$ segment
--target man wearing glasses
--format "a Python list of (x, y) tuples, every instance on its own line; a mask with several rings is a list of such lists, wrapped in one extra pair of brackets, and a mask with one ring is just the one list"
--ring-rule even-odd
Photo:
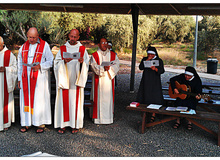
[(93, 71), (93, 82), (91, 98), (92, 98), (94, 103), (93, 106), (93, 113), (92, 117), (94, 121), (95, 124), (109, 124), (113, 123), (114, 103), (114, 95), (115, 79), (114, 79), (117, 74), (119, 70), (119, 60), (116, 54), (108, 49), (108, 44), (106, 39), (105, 38), (101, 38), (98, 45), (99, 46), (98, 50), (94, 53), (92, 54), (90, 62), (91, 62), (91, 67)]

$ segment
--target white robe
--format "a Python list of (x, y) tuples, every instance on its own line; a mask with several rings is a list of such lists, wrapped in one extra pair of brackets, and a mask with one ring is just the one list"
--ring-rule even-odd
[[(104, 71), (104, 66), (98, 65), (92, 55), (90, 60), (91, 66), (94, 72), (93, 74), (92, 87), (92, 91), (91, 98), (93, 101), (94, 97), (94, 82), (95, 78), (94, 74), (98, 75), (99, 76), (98, 93), (98, 100), (97, 104), (98, 112), (98, 118), (96, 119), (94, 119), (94, 123), (97, 124), (109, 124), (113, 123), (114, 101), (113, 103), (112, 79), (117, 75), (117, 74), (119, 70), (119, 63), (120, 63), (118, 58), (116, 54), (115, 60), (115, 64), (111, 66), (110, 67), (109, 71)], [(99, 49), (97, 50), (98, 54), (100, 63), (101, 65), (103, 61), (108, 61), (109, 63), (111, 59), (111, 55), (109, 50), (108, 49), (104, 52)]]
[[(5, 123), (4, 125), (4, 72), (0, 72), (0, 131), (4, 130), (4, 128), (7, 128), (11, 126), (11, 122), (15, 122), (14, 107), (14, 101), (13, 90), (14, 90), (17, 77), (17, 63), (16, 58), (13, 54), (12, 51), (10, 55), (9, 66), (4, 68), (6, 68), (6, 78), (8, 91), (9, 95), (8, 100), (8, 123)], [(3, 66), (4, 62), (4, 53), (7, 49), (8, 51), (7, 47), (3, 47), (5, 48), (1, 51), (0, 52), (0, 66)]]
[[(84, 108), (83, 110), (84, 104), (84, 87), (85, 87), (88, 75), (89, 59), (89, 57), (87, 52), (85, 49), (84, 56), (84, 61), (82, 64), (81, 73), (80, 70), (80, 64), (77, 59), (73, 59), (73, 60), (65, 64), (64, 61), (61, 56), (61, 52), (60, 49), (56, 56), (54, 63), (54, 70), (56, 81), (57, 90), (56, 93), (55, 111), (54, 126), (56, 128), (63, 128), (68, 126), (72, 128), (78, 128), (76, 129), (83, 128)], [(63, 100), (62, 89), (68, 89), (69, 91), (69, 121), (64, 122), (63, 109)], [(82, 44), (78, 41), (76, 45), (70, 45), (68, 41), (65, 43), (67, 51), (68, 52), (70, 53), (79, 52), (79, 48)], [(77, 98), (76, 94), (77, 86), (81, 88), (79, 90), (78, 105), (78, 109), (76, 114), (76, 97)], [(77, 119), (76, 121), (76, 116), (77, 114)]]
[[(42, 57), (40, 64), (41, 68), (38, 72), (38, 76), (35, 89), (34, 102), (34, 104), (33, 109), (34, 107), (33, 115), (29, 112), (24, 112), (24, 101), (22, 79), (22, 52), (23, 44), (22, 46), (19, 50), (18, 57), (18, 81), (20, 81), (20, 87), (21, 85), (20, 94), (20, 108), (21, 126), (29, 126), (33, 125), (35, 126), (39, 126), (43, 124), (51, 124), (51, 113), (50, 92), (50, 67), (52, 67), (54, 58), (49, 46), (47, 42), (45, 42), (45, 44)], [(28, 57), (28, 64), (32, 63), (37, 45), (37, 43), (35, 44), (30, 44), (29, 48)], [(27, 67), (28, 80), (29, 100), (29, 105), (30, 103), (30, 75), (31, 67)]]

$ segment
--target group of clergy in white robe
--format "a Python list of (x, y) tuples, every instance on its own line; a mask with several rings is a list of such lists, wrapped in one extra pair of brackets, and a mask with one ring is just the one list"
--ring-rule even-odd
[[(84, 110), (84, 88), (87, 81), (89, 65), (90, 64), (93, 71), (91, 97), (94, 103), (92, 109), (92, 118), (95, 124), (109, 124), (113, 123), (114, 105), (114, 78), (119, 70), (119, 60), (116, 54), (107, 48), (108, 44), (106, 39), (102, 38), (98, 44), (99, 48), (90, 58), (86, 49), (78, 40), (79, 38), (79, 31), (76, 29), (72, 29), (68, 35), (69, 39), (59, 50), (54, 61), (54, 70), (56, 82), (56, 99), (55, 104), (54, 127), (58, 129), (58, 133), (65, 133), (67, 127), (71, 127), (71, 133), (77, 133), (80, 128), (83, 128)], [(27, 34), (28, 40), (20, 47), (18, 55), (18, 64), (17, 66), (16, 57), (5, 47), (0, 50), (0, 66), (4, 66), (0, 70), (0, 90), (1, 94), (0, 99), (0, 130), (6, 130), (11, 126), (11, 122), (14, 122), (14, 104), (13, 91), (15, 87), (17, 77), (18, 79), (18, 86), (20, 89), (20, 109), (21, 127), (20, 131), (23, 133), (28, 131), (31, 126), (37, 126), (36, 133), (43, 133), (46, 125), (51, 125), (50, 81), (50, 68), (52, 67), (54, 58), (49, 46), (48, 43), (39, 38), (38, 32), (36, 28), (30, 28)], [(80, 52), (80, 59), (64, 58), (64, 53), (66, 52), (73, 53)], [(112, 62), (109, 66), (102, 65), (102, 62)], [(3, 38), (0, 44), (4, 45)], [(8, 63), (6, 57), (9, 57)], [(8, 96), (4, 96), (7, 92)], [(6, 51), (9, 56), (6, 56)]]

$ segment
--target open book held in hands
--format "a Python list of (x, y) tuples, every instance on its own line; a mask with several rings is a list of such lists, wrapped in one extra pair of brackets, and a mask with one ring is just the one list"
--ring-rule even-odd
[(117, 63), (114, 62), (116, 61), (112, 61), (108, 62), (109, 61), (103, 61), (101, 65), (102, 66), (111, 66)]
[(152, 66), (159, 66), (159, 60), (153, 60), (149, 61), (144, 61), (144, 67), (146, 68), (150, 68)]
[(39, 63), (40, 62), (36, 62), (31, 64), (22, 63), (24, 66), (33, 67), (38, 65)]
[(140, 105), (141, 104), (137, 102), (134, 102), (130, 103), (131, 108), (132, 107), (136, 107)]
[(78, 59), (80, 58), (80, 52), (68, 53), (70, 52), (63, 52), (63, 58), (67, 58)]

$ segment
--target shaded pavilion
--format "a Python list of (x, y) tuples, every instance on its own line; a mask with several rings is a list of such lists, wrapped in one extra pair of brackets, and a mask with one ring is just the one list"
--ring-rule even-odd
[[(135, 72), (136, 54), (137, 41), (138, 27), (138, 16), (141, 15), (220, 15), (220, 3), (0, 3), (0, 10), (20, 10), (43, 11), (66, 12), (96, 13), (111, 14), (123, 14), (128, 15), (126, 14), (132, 15), (133, 31), (133, 35), (132, 60), (130, 80), (130, 92), (134, 91)], [(195, 52), (194, 55), (195, 58)], [(196, 59), (193, 60), (196, 61)]]

